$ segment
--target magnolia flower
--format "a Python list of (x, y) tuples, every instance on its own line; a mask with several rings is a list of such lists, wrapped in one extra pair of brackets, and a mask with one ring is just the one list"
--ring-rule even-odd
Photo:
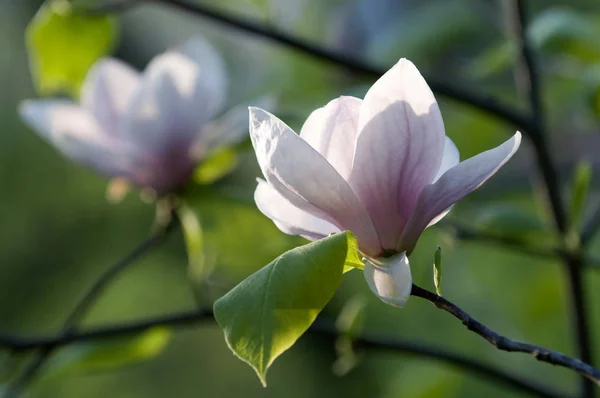
[(414, 65), (403, 58), (371, 87), (363, 100), (352, 97), (340, 97), (313, 112), (306, 121), (298, 135), (272, 114), (257, 108), (250, 108), (250, 133), (259, 164), (266, 180), (259, 180), (255, 195), (257, 207), (285, 233), (304, 236), (309, 239), (319, 239), (336, 232), (349, 229), (356, 237), (365, 263), (364, 274), (369, 286), (384, 302), (402, 307), (410, 296), (412, 280), (407, 256), (413, 249), (421, 233), (448, 213), (452, 205), (479, 187), (510, 159), (519, 146), (521, 138), (519, 131), (504, 144), (459, 163), (459, 153), (453, 142), (446, 135), (439, 108), (432, 92)]
[[(110, 177), (123, 177), (135, 185), (150, 188), (159, 194), (167, 193), (179, 187), (189, 178), (197, 162), (215, 148), (243, 137), (247, 130), (231, 125), (235, 115), (226, 114), (219, 120), (210, 122), (224, 106), (227, 86), (224, 64), (213, 48), (201, 39), (196, 38), (175, 49), (155, 57), (143, 73), (139, 73), (123, 62), (110, 58), (98, 61), (90, 70), (83, 84), (79, 103), (57, 99), (25, 101), (20, 107), (20, 115), (30, 126), (72, 160), (87, 165)], [(244, 124), (248, 123), (244, 109)]]

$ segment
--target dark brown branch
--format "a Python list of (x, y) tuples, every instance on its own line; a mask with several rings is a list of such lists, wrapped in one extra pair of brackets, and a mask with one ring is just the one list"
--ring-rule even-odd
[(463, 310), (448, 300), (429, 291), (413, 284), (411, 295), (422, 298), (432, 303), (438, 308), (447, 312), (459, 320), (470, 330), (482, 337), (491, 344), (500, 350), (510, 352), (520, 352), (530, 354), (540, 361), (554, 365), (564, 367), (575, 371), (600, 386), (600, 370), (596, 369), (590, 365), (580, 360), (572, 358), (561, 353), (538, 346), (510, 339), (499, 334), (475, 319)]
[[(220, 12), (210, 9), (202, 4), (179, 0), (125, 0), (93, 10), (94, 13), (123, 11), (124, 9), (146, 3), (154, 3), (169, 6), (216, 22), (229, 27), (265, 38), (288, 47), (296, 51), (341, 67), (353, 72), (375, 77), (379, 77), (385, 73), (385, 69), (372, 66), (362, 61), (328, 49), (319, 45), (301, 39), (281, 30)], [(427, 81), (433, 91), (454, 100), (474, 107), (514, 125), (522, 130), (525, 135), (532, 129), (532, 122), (528, 116), (494, 98), (478, 93), (466, 91), (464, 85), (459, 87), (446, 84), (431, 77), (426, 77)]]
[[(380, 336), (363, 336), (354, 339), (355, 346), (359, 349), (368, 349), (394, 353), (402, 352), (440, 361), (482, 376), (512, 388), (535, 396), (552, 398), (571, 397), (568, 393), (555, 391), (537, 383), (525, 380), (511, 373), (495, 368), (480, 361), (450, 352), (440, 348), (404, 340), (391, 339)], [(23, 351), (35, 349), (55, 349), (62, 346), (95, 340), (121, 336), (141, 332), (156, 326), (191, 327), (214, 322), (213, 312), (209, 310), (192, 310), (176, 314), (171, 314), (150, 319), (111, 326), (104, 326), (85, 331), (54, 337), (27, 339), (4, 335), (0, 335), (0, 346), (8, 347), (16, 351)], [(320, 318), (309, 329), (308, 334), (323, 336), (329, 338), (335, 338), (340, 337), (332, 321)]]

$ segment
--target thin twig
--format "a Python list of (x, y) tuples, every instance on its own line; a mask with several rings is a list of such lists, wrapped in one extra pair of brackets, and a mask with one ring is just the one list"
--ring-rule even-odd
[[(164, 240), (168, 233), (174, 229), (176, 219), (172, 217), (166, 227), (153, 234), (136, 247), (127, 255), (109, 267), (91, 287), (69, 315), (62, 328), (60, 333), (60, 337), (67, 338), (75, 333), (77, 324), (81, 319), (93, 306), (101, 295), (111, 282), (144, 254)], [(17, 396), (20, 392), (36, 375), (53, 351), (55, 346), (47, 345), (41, 348), (28, 363), (25, 368), (4, 394), (8, 397)]]
[(475, 319), (463, 310), (443, 297), (439, 296), (434, 293), (413, 284), (411, 295), (425, 299), (435, 305), (436, 307), (449, 313), (461, 321), (467, 328), (467, 329), (476, 333), (498, 349), (509, 352), (519, 352), (531, 354), (538, 360), (544, 362), (554, 365), (564, 367), (573, 370), (600, 386), (600, 370), (596, 369), (590, 365), (580, 360), (572, 358), (561, 353), (538, 346), (510, 339), (499, 334)]
[[(88, 11), (90, 13), (120, 12), (128, 8), (147, 3), (154, 3), (172, 7), (191, 13), (233, 28), (265, 38), (293, 49), (297, 51), (342, 67), (354, 72), (375, 77), (379, 77), (385, 73), (384, 69), (375, 67), (355, 58), (328, 49), (319, 45), (304, 40), (274, 27), (267, 27), (259, 23), (233, 16), (210, 9), (202, 4), (179, 0), (123, 0), (123, 1), (107, 5)], [(492, 97), (478, 93), (466, 91), (464, 85), (458, 87), (439, 81), (431, 77), (427, 77), (428, 84), (434, 92), (486, 112), (518, 127), (526, 134), (531, 129), (532, 123), (528, 116)]]
[[(566, 240), (568, 233), (567, 214), (560, 193), (559, 177), (551, 158), (544, 132), (544, 119), (542, 98), (539, 80), (539, 73), (529, 41), (526, 36), (526, 12), (523, 0), (514, 0), (509, 3), (514, 17), (516, 33), (518, 38), (521, 56), (521, 68), (524, 73), (523, 80), (527, 83), (526, 88), (532, 112), (532, 120), (534, 129), (530, 132), (530, 137), (535, 150), (539, 168), (542, 172), (557, 229), (563, 239)], [(577, 339), (578, 352), (581, 359), (587, 363), (592, 363), (592, 351), (587, 314), (584, 285), (582, 275), (582, 255), (566, 253), (562, 255), (568, 278), (572, 301), (573, 313), (572, 319)], [(584, 397), (589, 398), (594, 397), (594, 387), (588, 378), (582, 378), (581, 388)]]
[[(493, 367), (484, 363), (437, 347), (409, 341), (387, 338), (380, 336), (370, 336), (366, 335), (353, 339), (355, 346), (361, 349), (370, 349), (396, 353), (403, 352), (441, 361), (483, 376), (489, 379), (523, 392), (542, 397), (557, 398), (571, 396), (565, 392), (555, 391), (542, 385), (521, 378), (515, 375)], [(17, 337), (0, 335), (0, 346), (8, 347), (16, 351), (25, 351), (33, 349), (55, 349), (61, 346), (137, 333), (159, 326), (184, 327), (192, 327), (207, 323), (214, 323), (214, 317), (211, 310), (193, 310), (175, 314), (171, 314), (141, 321), (137, 321), (111, 326), (98, 327), (87, 331), (80, 331), (71, 334), (52, 337), (29, 339)], [(319, 317), (307, 333), (334, 338), (341, 336), (331, 321)]]

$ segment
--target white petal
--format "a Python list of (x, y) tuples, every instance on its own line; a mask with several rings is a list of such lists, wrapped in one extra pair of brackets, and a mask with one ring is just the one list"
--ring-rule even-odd
[(201, 37), (197, 36), (186, 42), (176, 50), (195, 62), (198, 66), (199, 70), (199, 80), (196, 82), (198, 95), (203, 102), (202, 104), (196, 104), (207, 111), (207, 119), (211, 118), (221, 110), (225, 103), (228, 87), (228, 82), (226, 65), (220, 55), (212, 45)]
[(324, 158), (286, 125), (271, 114), (258, 108), (250, 108), (250, 134), (259, 164), (268, 183), (292, 204), (318, 218), (324, 219), (332, 223), (341, 230), (350, 230), (356, 235), (361, 249), (368, 255), (377, 255), (381, 251), (370, 218), (348, 184)]
[(484, 152), (462, 162), (450, 169), (435, 182), (424, 189), (419, 199), (418, 204), (406, 227), (398, 244), (397, 250), (407, 250), (410, 254), (419, 236), (431, 221), (455, 203), (478, 188), (493, 175), (510, 159), (519, 147), (521, 140), (521, 135), (518, 131), (513, 137), (498, 147)]
[(23, 102), (18, 109), (23, 120), (43, 137), (58, 148), (61, 152), (74, 161), (90, 166), (109, 176), (128, 176), (131, 170), (132, 153), (127, 152), (101, 130), (91, 115), (81, 107), (68, 101), (56, 100), (32, 100)]
[(348, 179), (351, 171), (358, 128), (358, 118), (362, 100), (348, 96), (343, 96), (329, 102), (327, 105), (312, 112), (301, 129), (300, 136), (322, 155), (326, 158), (329, 163), (333, 166), (344, 179)]
[[(132, 141), (156, 151), (175, 146), (185, 147), (195, 140), (202, 128), (215, 114), (223, 103), (225, 91), (224, 71), (214, 65), (221, 64), (214, 58), (216, 54), (204, 43), (193, 41), (183, 47), (181, 51), (170, 51), (154, 58), (144, 72), (140, 88), (133, 99), (127, 112), (124, 129)], [(206, 64), (200, 64), (203, 58)]]
[(455, 166), (460, 162), (460, 155), (458, 150), (456, 146), (450, 138), (446, 136), (445, 139), (445, 143), (443, 155), (440, 167), (433, 181), (434, 182), (438, 180), (446, 171)]
[[(456, 146), (450, 138), (446, 137), (444, 152), (441, 165), (439, 170), (434, 180), (435, 183), (445, 172), (459, 163), (460, 158), (459, 152)], [(430, 221), (427, 227), (429, 227), (435, 224), (445, 217), (450, 211), (453, 206), (450, 206), (449, 208), (437, 215), (434, 219)]]
[(403, 252), (388, 258), (382, 258), (375, 260), (367, 258), (363, 258), (364, 266), (364, 275), (368, 285), (373, 292), (383, 301), (388, 304), (399, 307), (403, 307), (406, 303), (410, 296), (412, 288), (412, 279), (409, 262), (405, 252)]
[(126, 64), (116, 59), (109, 58), (97, 61), (88, 73), (82, 87), (81, 94), (81, 100), (82, 106), (88, 110), (94, 117), (100, 126), (109, 134), (115, 136), (118, 132), (119, 126), (119, 122), (139, 85), (140, 81), (139, 73)]
[(384, 248), (393, 250), (423, 188), (432, 182), (441, 165), (445, 135), (443, 123), (437, 103), (427, 84), (416, 68), (410, 61), (402, 59), (376, 82), (367, 93), (361, 107), (359, 119), (359, 129), (350, 184), (370, 215), (376, 228), (380, 241)]
[(258, 178), (258, 185), (255, 192), (254, 197), (257, 207), (263, 214), (271, 219), (282, 232), (292, 235), (299, 235), (311, 240), (316, 240), (326, 237), (332, 233), (340, 232), (340, 230), (332, 224), (294, 206), (265, 181)]

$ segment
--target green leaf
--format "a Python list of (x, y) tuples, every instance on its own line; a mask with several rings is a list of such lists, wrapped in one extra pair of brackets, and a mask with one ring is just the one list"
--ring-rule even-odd
[(441, 247), (438, 246), (434, 256), (434, 263), (433, 268), (434, 282), (436, 293), (440, 296), (442, 295), (441, 291), (442, 269), (442, 252)]
[(193, 277), (203, 280), (206, 276), (206, 270), (204, 266), (204, 241), (202, 227), (198, 214), (193, 211), (183, 203), (178, 207), (177, 212), (182, 228), (188, 256), (189, 270)]
[(246, 279), (214, 304), (215, 318), (224, 332), (226, 341), (230, 349), (242, 360), (250, 365), (256, 372), (262, 383), (266, 387), (266, 372), (275, 359), (292, 346), (314, 321), (319, 313), (333, 296), (341, 282), (344, 267), (350, 249), (356, 240), (350, 232), (343, 232), (286, 252), (269, 264)]
[(82, 373), (108, 370), (128, 365), (152, 358), (159, 354), (166, 346), (169, 341), (171, 334), (169, 329), (162, 327), (156, 327), (138, 334), (73, 344), (65, 347), (55, 354), (49, 362), (47, 368), (52, 370), (45, 377), (47, 378), (73, 372)]
[(196, 168), (194, 172), (194, 181), (199, 184), (210, 184), (220, 179), (231, 172), (238, 165), (238, 159), (237, 152), (232, 148), (221, 148), (213, 153)]
[(114, 19), (108, 16), (99, 16), (79, 15), (74, 13), (69, 3), (64, 0), (55, 0), (43, 5), (28, 26), (26, 33), (26, 41), (32, 75), (38, 92), (43, 95), (65, 92), (76, 98), (79, 94), (80, 87), (89, 69), (97, 60), (110, 52), (115, 42), (116, 34), (116, 24)]
[(567, 54), (584, 62), (591, 62), (600, 60), (600, 47), (598, 44), (598, 36), (600, 32), (596, 27), (593, 21), (585, 15), (577, 13), (571, 10), (558, 8), (554, 8), (541, 13), (535, 19), (531, 24), (528, 31), (528, 36), (534, 46), (539, 49), (552, 53), (556, 53)]

